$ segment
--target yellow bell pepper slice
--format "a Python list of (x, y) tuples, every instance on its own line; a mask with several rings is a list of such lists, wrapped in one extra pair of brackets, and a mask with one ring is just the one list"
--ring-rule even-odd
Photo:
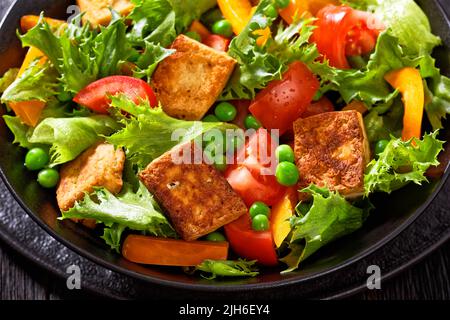
[(280, 10), (280, 14), (283, 19), (289, 24), (293, 22), (295, 18), (300, 18), (303, 14), (307, 17), (315, 16), (320, 9), (329, 4), (339, 5), (339, 0), (291, 0), (289, 5), (285, 9)]
[(422, 78), (418, 70), (410, 67), (406, 67), (404, 68), (392, 71), (385, 75), (385, 79), (390, 85), (401, 93), (405, 109), (403, 123), (402, 139), (406, 141), (412, 138), (421, 138), (421, 129), (424, 111), (425, 98), (423, 82)]
[[(30, 126), (36, 126), (40, 118), (43, 109), (45, 108), (46, 104), (45, 102), (37, 100), (28, 101), (12, 102), (7, 104), (21, 120), (24, 123)], [(20, 69), (17, 77), (20, 77), (30, 65), (33, 61), (40, 58), (39, 63), (43, 64), (47, 59), (43, 53), (39, 49), (32, 47), (30, 47), (27, 53)]]
[(293, 188), (289, 188), (284, 196), (281, 201), (272, 207), (271, 214), (271, 226), (274, 242), (277, 248), (281, 246), (283, 242), (289, 234), (291, 230), (289, 218), (293, 216), (295, 211), (295, 207), (298, 199), (297, 191)]
[(231, 23), (233, 31), (236, 35), (240, 34), (247, 24), (251, 15), (252, 10), (252, 6), (249, 0), (218, 0), (217, 2), (220, 9), (225, 19)]
[(193, 32), (195, 32), (199, 34), (202, 41), (208, 37), (211, 33), (209, 31), (202, 23), (197, 20), (194, 20), (188, 30), (188, 31)]
[[(34, 15), (26, 15), (21, 18), (20, 23), (21, 28), (22, 32), (26, 32), (31, 29), (37, 25), (40, 19), (40, 16)], [(66, 23), (65, 22), (65, 21), (49, 18), (44, 18), (44, 20), (50, 25), (48, 26), (56, 28)]]

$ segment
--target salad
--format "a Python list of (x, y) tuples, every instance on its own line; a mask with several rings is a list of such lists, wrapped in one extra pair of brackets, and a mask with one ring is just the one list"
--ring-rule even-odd
[(142, 264), (180, 267), (186, 272), (210, 278), (256, 276), (260, 266), (281, 266), (284, 274), (301, 268), (304, 261), (326, 245), (359, 229), (374, 209), (370, 200), (373, 193), (391, 193), (410, 184), (422, 184), (442, 173), (436, 173), (444, 141), (439, 140), (439, 132), (450, 109), (450, 79), (441, 74), (431, 53), (442, 41), (432, 34), (428, 18), (414, 0), (133, 0), (113, 1), (79, 0), (82, 13), (66, 22), (41, 15), (22, 17), (18, 35), (27, 52), (21, 67), (8, 70), (0, 80), (1, 102), (9, 112), (2, 117), (14, 136), (14, 143), (26, 150), (24, 169), (36, 175), (37, 182), (51, 193), (55, 193), (62, 220), (70, 219), (98, 233), (108, 246), (129, 261)]

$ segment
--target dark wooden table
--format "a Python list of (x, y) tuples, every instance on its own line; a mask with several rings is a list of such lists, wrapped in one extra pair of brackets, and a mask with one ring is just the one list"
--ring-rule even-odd
[[(1, 242), (0, 243), (0, 299), (34, 299), (45, 300), (98, 298), (94, 295), (84, 291), (71, 291), (66, 288), (65, 282), (34, 264)], [(374, 300), (403, 299), (450, 299), (450, 241), (435, 252), (413, 267), (387, 282), (382, 282), (382, 290), (369, 291), (354, 295), (352, 299)], [(0, 20), (7, 8), (14, 0), (0, 0)]]

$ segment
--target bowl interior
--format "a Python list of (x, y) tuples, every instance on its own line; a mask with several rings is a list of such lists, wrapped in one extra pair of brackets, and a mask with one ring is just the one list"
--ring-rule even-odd
[[(11, 144), (12, 138), (6, 127), (4, 121), (0, 121), (0, 169), (8, 185), (27, 212), (56, 238), (83, 255), (111, 269), (137, 276), (148, 281), (187, 285), (228, 286), (247, 284), (270, 284), (295, 281), (300, 282), (325, 273), (366, 254), (387, 241), (399, 232), (419, 214), (432, 198), (442, 182), (442, 178), (422, 187), (411, 186), (394, 193), (390, 196), (380, 195), (373, 199), (377, 209), (369, 218), (364, 227), (355, 233), (327, 246), (304, 263), (300, 271), (281, 276), (276, 269), (265, 270), (256, 278), (227, 281), (210, 281), (185, 275), (176, 268), (145, 267), (129, 262), (107, 248), (95, 233), (69, 221), (60, 222), (56, 220), (59, 213), (53, 192), (45, 191), (38, 186), (35, 175), (23, 169), (24, 150)], [(16, 35), (20, 17), (26, 14), (38, 14), (44, 10), (47, 16), (65, 19), (68, 15), (66, 11), (72, 1), (36, 0), (23, 0), (13, 6), (0, 29), (0, 75), (9, 68), (19, 66), (25, 53)], [(435, 53), (439, 65), (445, 74), (450, 75), (450, 25), (440, 7), (433, 1), (419, 1), (430, 18), (435, 33), (441, 36), (446, 46), (437, 49)], [(447, 129), (442, 131), (442, 138), (446, 140), (450, 139), (450, 131)], [(0, 106), (0, 116), (7, 111)]]

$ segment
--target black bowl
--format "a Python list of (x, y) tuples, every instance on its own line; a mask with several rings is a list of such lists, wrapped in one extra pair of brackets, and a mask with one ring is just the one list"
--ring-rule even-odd
[[(24, 150), (11, 144), (12, 138), (2, 119), (0, 121), (0, 174), (13, 195), (26, 212), (44, 229), (55, 238), (78, 253), (107, 268), (152, 283), (187, 289), (193, 289), (205, 291), (241, 291), (275, 288), (291, 285), (300, 286), (313, 278), (331, 283), (348, 266), (360, 263), (362, 259), (389, 242), (413, 222), (431, 203), (450, 174), (448, 167), (443, 178), (434, 181), (421, 187), (412, 185), (389, 196), (381, 195), (374, 198), (377, 209), (369, 218), (364, 227), (357, 232), (327, 246), (304, 263), (299, 271), (281, 276), (278, 269), (264, 269), (259, 277), (249, 279), (212, 281), (185, 275), (176, 268), (146, 267), (129, 262), (107, 248), (99, 237), (91, 231), (69, 221), (56, 221), (59, 212), (53, 193), (41, 189), (37, 184), (35, 174), (23, 170)], [(0, 75), (9, 68), (19, 66), (24, 54), (16, 35), (20, 17), (27, 14), (38, 14), (44, 10), (47, 16), (65, 19), (68, 15), (67, 8), (74, 1), (62, 0), (20, 0), (12, 6), (0, 27)], [(423, 1), (418, 1), (430, 18), (435, 33), (441, 36), (446, 46), (436, 50), (435, 55), (441, 68), (445, 74), (450, 74), (450, 23), (443, 9), (437, 1)], [(448, 140), (450, 136), (450, 130), (446, 129), (441, 135)], [(0, 115), (6, 112), (0, 107)]]

